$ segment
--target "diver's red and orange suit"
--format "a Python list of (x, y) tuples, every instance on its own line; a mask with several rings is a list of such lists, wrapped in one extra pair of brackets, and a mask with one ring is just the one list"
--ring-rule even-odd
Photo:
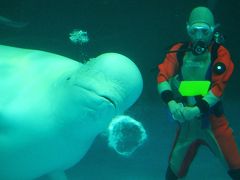
[[(197, 152), (200, 145), (207, 145), (213, 153), (218, 157), (229, 170), (229, 174), (237, 174), (240, 178), (240, 157), (236, 143), (234, 138), (232, 129), (230, 127), (221, 107), (221, 99), (226, 85), (233, 71), (234, 66), (229, 53), (227, 49), (220, 44), (215, 50), (216, 52), (216, 56), (213, 60), (213, 46), (210, 47), (208, 52), (204, 53), (203, 55), (195, 56), (190, 52), (185, 52), (182, 57), (181, 61), (177, 58), (178, 56), (177, 52), (167, 54), (163, 62), (158, 66), (159, 70), (157, 78), (158, 83), (168, 82), (171, 86), (177, 86), (176, 81), (186, 80), (190, 81), (203, 80), (210, 80), (211, 83), (209, 91), (212, 97), (220, 100), (213, 105), (204, 100), (204, 97), (185, 97), (184, 102), (185, 106), (194, 106), (192, 99), (197, 103), (200, 101), (205, 103), (201, 103), (200, 110), (202, 114), (201, 118), (197, 118), (180, 124), (177, 135), (169, 160), (169, 167), (174, 174), (179, 178), (185, 176), (190, 165)], [(173, 46), (170, 51), (177, 51), (184, 44), (178, 43)], [(169, 92), (162, 98), (166, 103), (173, 99), (173, 96), (169, 97)], [(171, 92), (174, 94), (174, 88), (171, 88)]]

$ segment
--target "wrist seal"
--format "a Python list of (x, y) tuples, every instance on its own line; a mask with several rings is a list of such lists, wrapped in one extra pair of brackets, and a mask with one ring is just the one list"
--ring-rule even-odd
[(208, 113), (210, 108), (210, 107), (207, 101), (206, 101), (202, 99), (200, 99), (196, 104), (196, 105), (199, 109), (202, 114)]
[(170, 90), (166, 90), (162, 92), (161, 95), (162, 100), (167, 104), (169, 101), (174, 100), (174, 96), (172, 91)]

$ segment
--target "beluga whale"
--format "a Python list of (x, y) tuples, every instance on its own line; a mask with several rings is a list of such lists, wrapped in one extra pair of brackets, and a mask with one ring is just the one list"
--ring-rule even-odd
[(84, 64), (66, 57), (52, 53), (39, 50), (26, 49), (8, 46), (0, 45), (0, 67), (1, 71), (0, 84), (0, 180), (32, 180), (47, 175), (53, 179), (66, 179), (63, 172), (77, 164), (84, 156), (91, 146), (97, 135), (106, 130), (109, 124), (113, 118), (122, 114), (137, 101), (142, 91), (143, 83), (141, 74), (135, 63), (125, 56), (120, 54), (111, 52), (102, 54), (90, 60)]

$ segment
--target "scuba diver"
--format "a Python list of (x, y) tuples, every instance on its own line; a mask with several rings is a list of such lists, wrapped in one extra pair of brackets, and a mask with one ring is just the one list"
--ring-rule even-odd
[(190, 40), (189, 42), (177, 43), (172, 46), (162, 63), (158, 65), (159, 72), (157, 77), (158, 91), (162, 99), (167, 105), (171, 113), (174, 120), (179, 124), (175, 141), (169, 159), (169, 163), (166, 174), (166, 180), (176, 180), (180, 178), (184, 178), (187, 174), (189, 167), (195, 156), (200, 145), (206, 145), (221, 161), (225, 166), (228, 171), (229, 176), (234, 180), (240, 180), (240, 156), (237, 148), (237, 144), (234, 138), (233, 133), (224, 114), (222, 104), (222, 98), (225, 87), (234, 69), (234, 65), (227, 49), (221, 44), (223, 39), (219, 32), (216, 32), (216, 27), (212, 13), (207, 7), (196, 7), (191, 12), (187, 24), (187, 30)]

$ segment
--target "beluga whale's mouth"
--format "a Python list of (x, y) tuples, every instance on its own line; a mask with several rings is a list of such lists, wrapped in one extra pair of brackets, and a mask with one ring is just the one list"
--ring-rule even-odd
[(116, 110), (117, 107), (115, 102), (110, 98), (106, 96), (102, 95), (99, 96), (103, 98), (106, 100), (111, 103), (114, 107)]
[(86, 92), (93, 94), (96, 96), (100, 97), (104, 101), (110, 104), (115, 108), (113, 109), (117, 109), (117, 104), (112, 98), (107, 95), (105, 95), (92, 89), (93, 88), (88, 88), (81, 84), (82, 85), (75, 83), (74, 86), (78, 86), (77, 87), (82, 89)]

